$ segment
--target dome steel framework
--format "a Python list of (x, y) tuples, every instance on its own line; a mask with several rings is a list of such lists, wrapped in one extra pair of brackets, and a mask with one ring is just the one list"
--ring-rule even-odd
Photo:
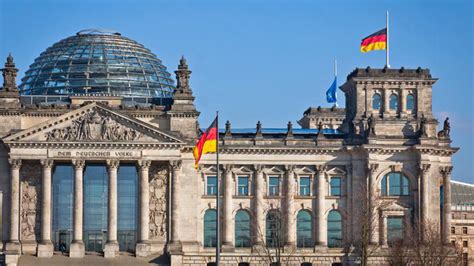
[(78, 32), (75, 36), (71, 36), (56, 43), (44, 51), (33, 63), (22, 79), (20, 90), (23, 95), (61, 95), (84, 94), (104, 94), (133, 97), (153, 97), (166, 98), (171, 97), (174, 90), (174, 83), (162, 62), (151, 51), (140, 44), (123, 36), (119, 33), (110, 31), (92, 29)]

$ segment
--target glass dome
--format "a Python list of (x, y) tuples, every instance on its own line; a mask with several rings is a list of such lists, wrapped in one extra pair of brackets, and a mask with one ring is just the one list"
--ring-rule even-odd
[(26, 72), (19, 87), (22, 95), (60, 95), (83, 94), (105, 94), (134, 97), (155, 97), (166, 98), (171, 97), (175, 88), (173, 81), (162, 62), (149, 50), (142, 45), (123, 36), (119, 33), (100, 30), (82, 30), (75, 35), (59, 41), (44, 51), (34, 62)]

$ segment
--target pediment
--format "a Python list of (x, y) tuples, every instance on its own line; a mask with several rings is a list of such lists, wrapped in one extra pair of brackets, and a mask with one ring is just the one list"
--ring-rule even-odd
[(184, 141), (147, 123), (117, 112), (94, 102), (90, 104), (39, 124), (11, 135), (3, 139), (6, 144), (13, 143), (42, 143), (72, 143), (76, 142), (89, 143), (122, 143), (126, 142), (131, 144), (136, 143), (157, 143), (184, 144)]
[(346, 171), (345, 171), (339, 167), (334, 167), (330, 169), (325, 173), (328, 175), (342, 175), (340, 176), (346, 175)]

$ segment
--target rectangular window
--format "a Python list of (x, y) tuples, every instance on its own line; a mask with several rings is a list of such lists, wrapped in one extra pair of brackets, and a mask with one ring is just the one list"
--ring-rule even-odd
[(310, 177), (306, 177), (308, 176), (304, 177), (300, 177), (299, 182), (300, 180), (299, 189), (299, 195), (302, 196), (310, 196)]
[(333, 196), (341, 196), (341, 178), (339, 177), (332, 177), (330, 183), (330, 195)]
[(462, 233), (465, 234), (467, 234), (468, 228), (467, 227), (463, 227), (462, 229)]
[(403, 232), (404, 228), (403, 221), (403, 217), (388, 217), (387, 220), (387, 240), (389, 244), (391, 244), (403, 238)]
[(241, 196), (248, 196), (249, 194), (249, 178), (245, 176), (239, 176), (238, 179), (238, 195)]
[(217, 177), (215, 176), (208, 176), (207, 179), (207, 184), (206, 195), (217, 195)]
[(279, 177), (275, 176), (273, 176), (269, 178), (269, 196), (275, 196), (279, 195)]

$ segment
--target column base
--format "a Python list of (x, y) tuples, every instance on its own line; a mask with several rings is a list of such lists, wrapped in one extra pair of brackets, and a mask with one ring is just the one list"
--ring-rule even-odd
[(118, 254), (119, 250), (119, 245), (117, 241), (111, 241), (106, 243), (103, 252), (104, 250), (104, 257), (107, 258), (113, 258)]
[(233, 252), (235, 251), (235, 247), (230, 243), (223, 243), (221, 247), (222, 252)]
[(22, 254), (21, 253), (21, 245), (19, 241), (11, 241), (13, 242), (8, 242), (5, 247), (5, 254), (18, 255)]
[(167, 252), (172, 255), (175, 254), (182, 254), (182, 245), (180, 241), (171, 241), (167, 246)]
[(85, 255), (85, 250), (84, 243), (81, 241), (73, 241), (70, 246), (69, 255), (69, 257), (74, 258), (83, 258)]
[(37, 257), (44, 258), (49, 258), (53, 256), (54, 247), (51, 241), (46, 241), (38, 244), (37, 249)]
[(141, 242), (136, 244), (135, 252), (135, 256), (138, 257), (148, 257), (151, 253), (151, 247), (150, 243), (145, 242)]

